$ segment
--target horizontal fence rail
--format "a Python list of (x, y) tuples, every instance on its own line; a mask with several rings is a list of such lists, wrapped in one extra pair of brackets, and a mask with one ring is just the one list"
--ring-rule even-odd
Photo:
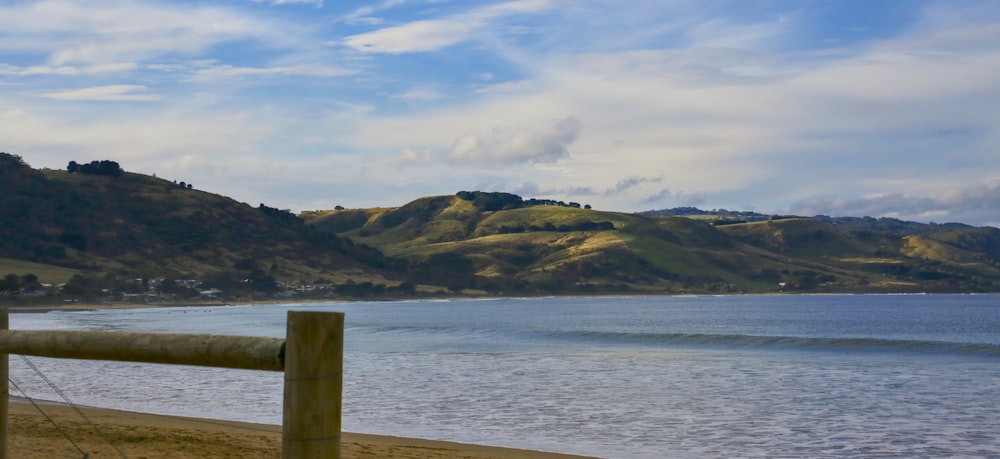
[(57, 358), (124, 361), (272, 371), (284, 371), (284, 339), (255, 337), (214, 335), (153, 334), (147, 333), (32, 330), (0, 330), (0, 354), (15, 354)]
[[(282, 459), (340, 459), (342, 397), (344, 312), (288, 311), (286, 339), (241, 336), (51, 330), (9, 330), (8, 310), (0, 308), (0, 379), (8, 379), (8, 354), (15, 354), (57, 358), (123, 361), (285, 372), (282, 441)], [(0, 383), (0, 459), (7, 459), (8, 412), (9, 386)]]

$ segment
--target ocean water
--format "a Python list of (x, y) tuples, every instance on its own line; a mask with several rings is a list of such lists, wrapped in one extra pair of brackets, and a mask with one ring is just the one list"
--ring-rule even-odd
[[(448, 440), (626, 459), (779, 457), (1000, 457), (1000, 295), (833, 295), (825, 296), (612, 297), (342, 303), (141, 309), (11, 315), (12, 329), (67, 329), (284, 336), (287, 310), (329, 310), (346, 312), (343, 430)], [(282, 395), (281, 373), (130, 363), (43, 359), (30, 358), (74, 403), (138, 411), (281, 424)], [(33, 398), (60, 399), (18, 356), (11, 356), (11, 378)]]

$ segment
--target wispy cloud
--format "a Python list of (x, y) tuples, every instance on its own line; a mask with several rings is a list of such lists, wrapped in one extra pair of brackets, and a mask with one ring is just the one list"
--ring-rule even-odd
[(633, 176), (619, 181), (613, 188), (609, 189), (603, 193), (607, 196), (611, 196), (616, 195), (633, 188), (644, 183), (658, 183), (663, 181), (663, 177), (657, 177), (653, 178)]
[(44, 54), (50, 66), (96, 65), (139, 62), (155, 56), (175, 56), (202, 52), (217, 44), (229, 41), (252, 39), (273, 44), (282, 43), (287, 35), (275, 29), (273, 24), (235, 10), (208, 6), (197, 6), (122, 0), (95, 1), (50, 0), (38, 2), (19, 2), (0, 6), (0, 50)]
[(37, 66), (19, 67), (6, 64), (0, 64), (0, 75), (18, 76), (23, 77), (46, 75), (71, 76), (107, 74), (132, 71), (138, 69), (138, 65), (134, 63), (113, 63), (111, 64), (105, 64), (85, 66)]
[(470, 39), (493, 21), (507, 16), (533, 13), (550, 8), (550, 2), (545, 0), (514, 0), (473, 10), (469, 12), (440, 19), (414, 21), (373, 31), (347, 37), (344, 41), (345, 45), (358, 51), (369, 53), (381, 53), (394, 54), (416, 52), (436, 51)]
[(269, 67), (240, 67), (229, 65), (217, 65), (195, 70), (188, 79), (195, 81), (202, 80), (235, 79), (251, 77), (270, 77), (293, 76), (318, 77), (341, 77), (356, 73), (356, 71), (334, 66), (312, 65), (279, 66)]
[(638, 202), (650, 206), (660, 206), (662, 208), (671, 206), (675, 207), (679, 205), (688, 206), (699, 206), (705, 204), (708, 200), (704, 194), (696, 193), (692, 194), (680, 192), (673, 192), (672, 190), (664, 188), (653, 194), (641, 198)]
[(468, 39), (476, 28), (476, 24), (458, 20), (428, 20), (411, 22), (403, 25), (386, 28), (376, 31), (347, 37), (343, 42), (348, 46), (358, 51), (374, 53), (400, 53), (432, 51), (450, 46)]
[(382, 24), (383, 20), (373, 16), (374, 14), (394, 7), (405, 3), (405, 0), (383, 0), (381, 3), (373, 5), (367, 5), (352, 11), (343, 17), (343, 21), (350, 23), (356, 23), (372, 25)]
[(68, 101), (103, 101), (126, 102), (145, 102), (162, 100), (160, 96), (144, 93), (148, 90), (145, 86), (135, 85), (110, 85), (106, 86), (93, 87), (51, 92), (47, 93), (39, 94), (39, 97), (55, 100)]

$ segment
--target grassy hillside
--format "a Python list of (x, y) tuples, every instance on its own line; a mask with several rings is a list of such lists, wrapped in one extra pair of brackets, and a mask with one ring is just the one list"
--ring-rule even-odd
[[(411, 262), (415, 274), (425, 279), (462, 286), (528, 292), (747, 292), (806, 291), (910, 291), (987, 290), (996, 289), (996, 264), (984, 261), (988, 256), (941, 241), (935, 244), (936, 256), (910, 248), (908, 240), (889, 233), (862, 231), (851, 234), (814, 219), (794, 218), (715, 226), (702, 219), (596, 211), (562, 204), (533, 204), (502, 193), (461, 192), (454, 196), (424, 197), (397, 208), (319, 212), (302, 216), (318, 230), (336, 233)], [(947, 228), (961, 233), (950, 238), (992, 249), (992, 232), (972, 237), (959, 226)]]
[(311, 281), (322, 277), (330, 280), (383, 281), (397, 276), (393, 262), (378, 252), (338, 236), (309, 229), (296, 215), (261, 205), (256, 207), (151, 176), (122, 172), (115, 176), (73, 173), (61, 170), (34, 170), (7, 154), (0, 158), (0, 215), (0, 274), (31, 272), (40, 277), (63, 282), (73, 273), (99, 278), (166, 278), (199, 279), (223, 276), (235, 283), (253, 276), (277, 280)]
[(870, 245), (813, 219), (801, 218), (790, 218), (768, 221), (719, 226), (721, 231), (749, 244), (775, 253), (799, 258), (820, 259), (865, 256), (874, 253), (876, 249)]
[[(780, 255), (786, 255), (826, 265), (830, 269), (840, 269), (860, 274), (861, 286), (895, 288), (910, 291), (993, 291), (997, 289), (1000, 264), (983, 249), (996, 243), (996, 230), (991, 228), (974, 228), (962, 225), (923, 225), (909, 222), (905, 225), (892, 225), (894, 230), (882, 233), (867, 228), (859, 231), (845, 232), (812, 219), (796, 218), (773, 221), (723, 226), (722, 230), (747, 243)], [(898, 227), (909, 227), (924, 235), (898, 235)], [(969, 248), (950, 241), (963, 241)]]

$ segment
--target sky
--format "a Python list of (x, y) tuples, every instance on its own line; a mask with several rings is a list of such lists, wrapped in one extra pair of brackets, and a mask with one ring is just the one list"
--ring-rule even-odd
[(260, 203), (294, 211), (399, 206), (420, 197), (478, 190), (593, 205), (594, 209), (629, 212), (685, 206), (785, 214), (890, 217), (926, 222), (1000, 226), (1000, 2), (966, 0), (509, 0), (487, 1), (441, 0), (0, 0), (0, 150), (19, 155), (35, 168), (64, 169), (69, 161), (115, 160), (126, 170), (178, 181), (255, 206)]

